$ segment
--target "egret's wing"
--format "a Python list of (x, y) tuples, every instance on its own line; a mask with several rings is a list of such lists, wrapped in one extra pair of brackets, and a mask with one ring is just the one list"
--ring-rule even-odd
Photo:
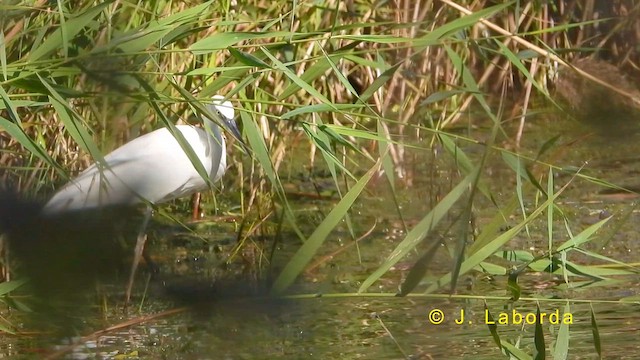
[[(146, 201), (158, 203), (189, 194), (207, 187), (206, 182), (197, 172), (191, 162), (173, 136), (165, 129), (160, 129), (135, 139), (110, 153), (104, 157), (106, 165), (94, 164), (57, 192), (46, 205), (44, 211), (50, 213), (117, 205), (130, 205)], [(214, 180), (223, 155), (224, 148), (217, 144), (201, 129), (185, 125), (177, 127), (191, 146), (209, 174)]]

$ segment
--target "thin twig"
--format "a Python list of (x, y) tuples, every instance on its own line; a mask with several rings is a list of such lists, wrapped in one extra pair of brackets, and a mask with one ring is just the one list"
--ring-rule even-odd
[(364, 234), (354, 241), (348, 244), (329, 254), (324, 256), (306, 268), (305, 272), (306, 274), (310, 273), (318, 267), (323, 264), (332, 259), (341, 253), (345, 251), (370, 235), (374, 230), (377, 224), (377, 220), (370, 229)]
[(157, 313), (139, 317), (120, 323), (98, 331), (83, 337), (74, 343), (46, 356), (44, 359), (56, 359), (61, 357), (86, 343), (87, 341), (94, 340), (109, 333), (136, 325), (137, 325), (164, 317), (170, 316), (176, 314), (186, 311), (189, 307), (182, 307)]

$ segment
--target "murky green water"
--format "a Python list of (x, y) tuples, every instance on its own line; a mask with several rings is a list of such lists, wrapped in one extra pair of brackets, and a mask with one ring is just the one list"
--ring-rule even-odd
[[(374, 229), (354, 247), (346, 223), (341, 224), (316, 257), (320, 261), (301, 277), (291, 293), (308, 295), (302, 298), (270, 299), (254, 287), (256, 280), (267, 277), (253, 265), (264, 256), (258, 249), (270, 251), (270, 239), (250, 238), (260, 244), (243, 248), (237, 256), (242, 259), (227, 268), (234, 280), (230, 285), (211, 285), (213, 293), (197, 294), (215, 299), (195, 309), (182, 311), (109, 331), (99, 336), (73, 339), (80, 345), (64, 349), (65, 340), (42, 334), (4, 338), (1, 352), (6, 356), (39, 357), (56, 349), (66, 351), (64, 356), (74, 358), (258, 359), (288, 358), (395, 359), (436, 359), (451, 358), (494, 359), (502, 356), (487, 326), (488, 313), (507, 322), (498, 326), (500, 338), (533, 355), (534, 325), (526, 323), (526, 316), (535, 313), (537, 303), (546, 314), (571, 315), (569, 358), (597, 358), (591, 321), (591, 308), (596, 315), (605, 357), (633, 359), (640, 354), (637, 338), (640, 314), (635, 303), (621, 303), (616, 300), (637, 296), (640, 276), (620, 276), (617, 282), (603, 282), (588, 278), (572, 278), (570, 287), (556, 276), (540, 273), (523, 273), (519, 279), (523, 298), (512, 304), (506, 276), (491, 276), (471, 271), (460, 278), (456, 297), (447, 298), (447, 286), (433, 294), (423, 294), (426, 288), (452, 268), (450, 252), (458, 232), (445, 222), (430, 236), (442, 238), (444, 244), (429, 267), (428, 275), (413, 297), (391, 297), (420, 253), (412, 253), (371, 288), (366, 296), (353, 296), (364, 279), (377, 268), (406, 234), (383, 178), (370, 184), (368, 191), (352, 210), (352, 224), (357, 236)], [(148, 298), (143, 300), (140, 293), (129, 311), (125, 313), (112, 293), (101, 307), (95, 305), (81, 312), (84, 326), (78, 326), (77, 335), (86, 335), (111, 325), (178, 307), (183, 303), (166, 295), (166, 288), (195, 279), (195, 284), (222, 276), (218, 266), (235, 246), (235, 223), (220, 226), (199, 226), (205, 241), (182, 230), (165, 231), (151, 246), (151, 251), (161, 264), (166, 282), (152, 285)], [(560, 133), (554, 164), (570, 170), (584, 166), (581, 173), (624, 186), (640, 185), (637, 177), (640, 167), (635, 156), (640, 150), (640, 135), (631, 131), (610, 137), (592, 133), (595, 129), (561, 119), (530, 121), (525, 129), (523, 152), (535, 155), (545, 142)], [(633, 199), (599, 194), (604, 188), (556, 168), (555, 189), (569, 183), (560, 200), (568, 222), (555, 221), (554, 236), (560, 241), (568, 240), (567, 227), (576, 234), (605, 215), (615, 216), (586, 248), (634, 267), (638, 264), (638, 216)], [(411, 229), (461, 178), (448, 156), (424, 150), (409, 151), (406, 166), (412, 187), (398, 187), (397, 196), (404, 220)], [(487, 166), (484, 179), (499, 203), (513, 196), (516, 178), (496, 153)], [(302, 196), (292, 202), (300, 217), (306, 219), (305, 231), (312, 231), (336, 201)], [(546, 222), (537, 222), (506, 246), (510, 249), (539, 253), (548, 247)], [(479, 198), (474, 207), (476, 228), (481, 229), (495, 214), (496, 208), (486, 199)], [(300, 246), (295, 237), (285, 230), (275, 254), (282, 262)], [(546, 322), (543, 326), (548, 356), (552, 351), (561, 325)], [(307, 192), (294, 172), (282, 178), (301, 193)], [(462, 145), (471, 156), (479, 156), (484, 148), (478, 145)], [(533, 208), (542, 201), (527, 194), (526, 205)], [(565, 298), (599, 301), (567, 302)], [(189, 297), (188, 285), (178, 291)], [(474, 129), (470, 137), (477, 138), (480, 130)], [(21, 314), (12, 315), (19, 323)], [(521, 323), (516, 313), (525, 318)]]

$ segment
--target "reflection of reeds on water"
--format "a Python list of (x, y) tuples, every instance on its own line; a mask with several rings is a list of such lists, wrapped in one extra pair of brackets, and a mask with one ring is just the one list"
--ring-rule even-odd
[[(556, 93), (565, 101), (570, 112), (578, 120), (600, 128), (606, 135), (623, 131), (636, 130), (640, 129), (640, 107), (629, 98), (616, 93), (612, 90), (587, 79), (570, 69), (564, 69), (560, 72), (556, 87)], [(640, 99), (640, 93), (637, 88), (625, 75), (620, 69), (613, 65), (604, 61), (590, 58), (583, 58), (574, 61), (572, 65), (636, 97)]]

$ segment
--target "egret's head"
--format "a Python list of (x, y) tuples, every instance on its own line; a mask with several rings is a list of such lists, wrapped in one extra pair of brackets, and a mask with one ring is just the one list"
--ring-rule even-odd
[(235, 112), (231, 102), (227, 100), (225, 102), (225, 97), (221, 95), (214, 95), (212, 98), (212, 102), (210, 106), (209, 105), (209, 110), (220, 116), (221, 120), (233, 120), (235, 116)]
[(221, 95), (213, 95), (211, 103), (208, 108), (211, 112), (218, 117), (218, 119), (224, 126), (240, 143), (243, 149), (248, 152), (246, 145), (242, 139), (241, 134), (239, 130), (235, 121), (235, 112), (231, 102), (225, 99), (225, 97)]

